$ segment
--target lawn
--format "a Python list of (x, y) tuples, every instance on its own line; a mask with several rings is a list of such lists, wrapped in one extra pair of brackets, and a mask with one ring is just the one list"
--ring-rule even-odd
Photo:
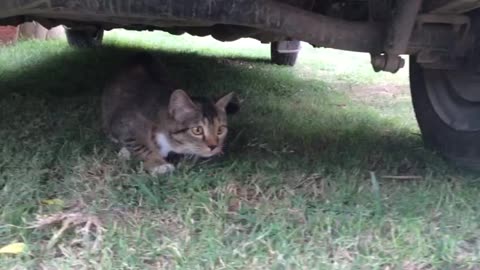
[[(0, 254), (0, 269), (408, 269), (480, 269), (480, 177), (452, 168), (434, 153), (424, 149), (411, 106), (406, 68), (396, 75), (372, 72), (368, 55), (305, 47), (295, 68), (269, 65), (269, 46), (247, 39), (231, 43), (221, 43), (209, 38), (169, 35), (157, 32), (135, 32), (115, 31), (106, 34), (105, 47), (94, 50), (80, 50), (69, 48), (64, 41), (27, 41), (0, 50), (0, 247), (15, 242), (26, 243), (25, 252), (16, 255)], [(177, 171), (171, 176), (153, 177), (143, 172), (139, 162), (123, 162), (116, 157), (118, 149), (105, 138), (100, 129), (100, 94), (107, 80), (128, 56), (138, 50), (148, 50), (159, 56), (189, 93), (215, 95), (235, 91), (242, 102), (240, 112), (230, 118), (230, 143), (228, 153), (220, 158), (197, 164), (182, 160)]]

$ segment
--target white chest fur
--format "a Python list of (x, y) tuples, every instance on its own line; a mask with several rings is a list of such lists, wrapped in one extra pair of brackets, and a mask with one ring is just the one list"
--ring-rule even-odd
[(160, 148), (160, 153), (162, 157), (167, 157), (169, 152), (173, 151), (173, 149), (168, 139), (165, 134), (161, 133), (157, 133), (155, 139)]

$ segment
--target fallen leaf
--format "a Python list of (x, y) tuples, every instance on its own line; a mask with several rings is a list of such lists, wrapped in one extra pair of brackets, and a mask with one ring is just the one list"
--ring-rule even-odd
[(0, 248), (0, 254), (19, 254), (24, 252), (26, 248), (26, 244), (22, 243), (12, 243), (10, 244), (9, 244)]
[(40, 201), (44, 204), (49, 205), (57, 205), (62, 206), (64, 205), (64, 201), (60, 199), (47, 199)]

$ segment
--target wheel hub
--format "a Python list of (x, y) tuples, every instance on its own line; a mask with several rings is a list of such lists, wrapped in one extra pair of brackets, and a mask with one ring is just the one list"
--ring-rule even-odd
[(463, 71), (424, 70), (425, 82), (427, 93), (430, 98), (433, 108), (442, 120), (442, 121), (455, 130), (464, 131), (480, 131), (480, 75), (475, 73), (470, 73)]

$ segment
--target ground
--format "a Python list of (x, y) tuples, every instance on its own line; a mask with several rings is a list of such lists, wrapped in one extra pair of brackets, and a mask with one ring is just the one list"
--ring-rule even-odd
[[(368, 55), (305, 47), (295, 68), (269, 65), (269, 47), (247, 39), (232, 43), (220, 43), (209, 38), (177, 37), (158, 32), (148, 33), (115, 31), (106, 34), (105, 47), (94, 50), (70, 49), (64, 41), (30, 41), (0, 49), (0, 247), (12, 243), (26, 243), (26, 250), (20, 254), (0, 254), (1, 269), (480, 269), (480, 215), (478, 199), (480, 184), (477, 176), (449, 166), (438, 156), (423, 147), (410, 102), (407, 69), (395, 75), (371, 72)], [(198, 164), (184, 160), (172, 176), (153, 177), (143, 172), (140, 163), (118, 160), (116, 146), (110, 143), (101, 132), (99, 105), (102, 88), (118, 66), (133, 52), (146, 49), (158, 55), (190, 93), (220, 95), (234, 90), (242, 101), (240, 113), (230, 118), (229, 151), (221, 158)]]

